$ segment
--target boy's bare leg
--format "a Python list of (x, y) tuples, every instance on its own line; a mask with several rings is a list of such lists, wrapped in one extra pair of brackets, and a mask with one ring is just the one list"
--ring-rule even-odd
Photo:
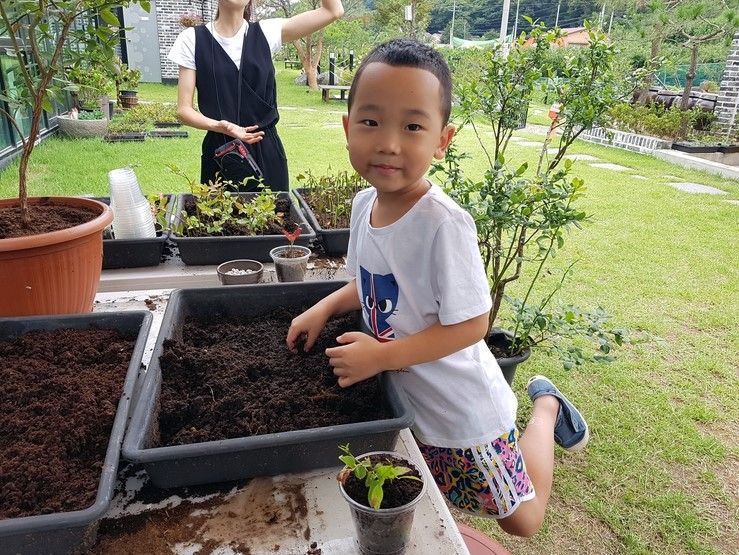
[(533, 499), (522, 502), (511, 516), (497, 520), (503, 531), (517, 536), (530, 537), (536, 533), (542, 524), (551, 493), (553, 477), (554, 455), (554, 427), (560, 405), (559, 400), (552, 396), (546, 395), (535, 400), (533, 406), (533, 414), (519, 442), (528, 474), (534, 486), (536, 495)]

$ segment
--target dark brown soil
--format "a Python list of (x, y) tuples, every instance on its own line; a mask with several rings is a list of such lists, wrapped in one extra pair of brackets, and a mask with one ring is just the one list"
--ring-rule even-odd
[(326, 348), (336, 345), (335, 338), (342, 333), (356, 328), (354, 316), (347, 316), (330, 321), (310, 353), (292, 354), (286, 347), (285, 338), (294, 313), (278, 310), (256, 322), (214, 321), (187, 321), (182, 332), (183, 341), (167, 340), (160, 360), (163, 376), (160, 417), (161, 445), (176, 445), (305, 429), (388, 418), (390, 413), (385, 407), (377, 380), (369, 380), (346, 389), (339, 388), (324, 352)]
[(31, 222), (29, 228), (24, 228), (21, 222), (19, 205), (0, 209), (0, 239), (29, 236), (61, 230), (85, 223), (92, 220), (99, 215), (99, 211), (92, 209), (52, 205), (30, 205), (29, 210)]
[(0, 519), (85, 509), (94, 503), (110, 434), (135, 340), (122, 337), (117, 331), (92, 329), (30, 332), (12, 341), (0, 341), (0, 486)]
[[(383, 486), (383, 499), (379, 508), (384, 509), (398, 507), (405, 505), (417, 498), (422, 489), (422, 482), (417, 480), (399, 478), (394, 480), (385, 482)], [(365, 506), (369, 506), (368, 499), (368, 489), (364, 484), (364, 480), (360, 480), (350, 473), (343, 486), (345, 491), (352, 499)], [(369, 460), (373, 465), (377, 463), (405, 466), (411, 469), (408, 475), (421, 478), (419, 471), (406, 460), (390, 456), (372, 455)]]
[[(271, 222), (263, 229), (256, 233), (256, 235), (282, 235), (283, 228), (292, 231), (297, 225), (290, 217), (290, 200), (283, 198), (278, 198), (276, 202), (275, 214), (283, 214), (283, 224)], [(222, 233), (214, 236), (247, 236), (254, 235), (248, 228), (233, 221), (225, 224)], [(196, 215), (197, 213), (195, 200), (191, 195), (187, 195), (184, 201), (184, 208), (188, 215)], [(189, 237), (210, 236), (215, 235), (192, 230), (187, 232)]]

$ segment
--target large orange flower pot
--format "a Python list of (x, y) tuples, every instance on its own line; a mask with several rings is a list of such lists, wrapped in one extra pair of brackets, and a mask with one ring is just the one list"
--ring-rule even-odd
[[(48, 233), (0, 240), (0, 316), (13, 316), (90, 313), (99, 282), (102, 266), (102, 230), (112, 222), (113, 216), (111, 209), (103, 203), (90, 199), (70, 197), (39, 197), (29, 199), (29, 204), (47, 204), (86, 207), (99, 211), (99, 215), (89, 222), (66, 229)], [(18, 199), (0, 199), (0, 209), (18, 204)]]

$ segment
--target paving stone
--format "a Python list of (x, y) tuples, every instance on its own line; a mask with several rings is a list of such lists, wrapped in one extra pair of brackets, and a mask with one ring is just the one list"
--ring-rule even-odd
[(739, 207), (739, 200), (726, 200), (725, 202), (735, 205), (738, 205)]
[(584, 154), (570, 154), (565, 156), (565, 158), (566, 158), (577, 161), (595, 161), (599, 160), (598, 158), (590, 155)]
[(700, 184), (687, 182), (675, 182), (673, 183), (669, 183), (670, 186), (685, 192), (696, 194), (727, 195), (728, 193), (722, 190), (712, 187)]
[(547, 150), (547, 154), (550, 155), (556, 155), (559, 151), (559, 149), (557, 148), (548, 148)]
[(519, 142), (518, 145), (528, 147), (541, 147), (543, 143), (539, 142), (533, 141), (524, 140)]
[(681, 178), (676, 176), (670, 175), (662, 175), (663, 178), (675, 181), (680, 180)]
[(635, 179), (642, 180), (647, 180), (647, 178), (643, 176), (635, 174), (632, 174), (631, 177)]
[(630, 168), (620, 165), (611, 163), (593, 163), (589, 166), (602, 169), (606, 169), (614, 171), (624, 171)]

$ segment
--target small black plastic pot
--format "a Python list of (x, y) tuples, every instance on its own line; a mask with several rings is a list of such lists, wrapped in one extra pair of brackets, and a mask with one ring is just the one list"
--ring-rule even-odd
[(315, 231), (323, 246), (326, 255), (330, 257), (346, 256), (348, 250), (349, 236), (349, 228), (325, 229), (321, 227), (315, 214), (308, 204), (302, 194), (306, 190), (303, 188), (293, 189), (301, 210), (310, 225)]
[(188, 138), (190, 134), (186, 131), (182, 130), (158, 129), (155, 129), (148, 132), (148, 136), (154, 138)]
[(105, 135), (104, 140), (107, 142), (140, 142), (146, 139), (146, 132), (131, 132), (129, 133), (121, 133), (111, 134)]
[(178, 128), (182, 126), (183, 125), (179, 122), (162, 121), (158, 121), (154, 124), (156, 128)]
[[(369, 555), (399, 555), (405, 552), (410, 539), (416, 505), (422, 499), (426, 489), (426, 482), (422, 473), (420, 473), (423, 481), (423, 486), (418, 496), (412, 501), (403, 506), (386, 509), (375, 509), (367, 505), (357, 502), (346, 493), (343, 482), (339, 481), (340, 492), (349, 505), (361, 553)], [(357, 456), (358, 461), (374, 455), (389, 455), (405, 462), (407, 467), (416, 467), (408, 459), (396, 452), (371, 452)]]
[[(509, 357), (500, 357), (496, 355), (496, 359), (507, 383), (512, 386), (517, 366), (528, 359), (530, 355), (530, 349), (527, 348), (521, 353), (515, 356)], [(485, 342), (490, 346), (494, 346), (506, 352), (510, 349), (513, 336), (511, 332), (494, 328), (493, 329)]]

